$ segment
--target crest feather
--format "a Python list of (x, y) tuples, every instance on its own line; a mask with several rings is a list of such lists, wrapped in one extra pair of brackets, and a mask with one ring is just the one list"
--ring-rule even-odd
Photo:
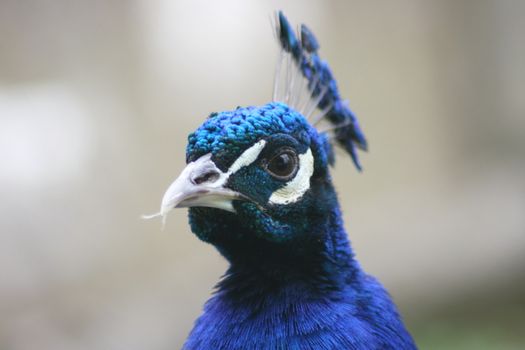
[[(357, 148), (366, 151), (368, 147), (366, 139), (354, 114), (350, 109), (347, 103), (340, 98), (336, 82), (327, 63), (318, 56), (319, 44), (311, 30), (303, 24), (296, 33), (280, 10), (275, 17), (276, 37), (280, 45), (280, 51), (275, 73), (273, 100), (277, 102), (283, 102), (298, 111), (309, 120), (312, 125), (316, 126), (323, 121), (327, 121), (329, 125), (323, 129), (318, 129), (320, 133), (332, 133), (337, 144), (343, 147), (351, 157), (357, 169), (362, 169), (357, 152)], [(317, 109), (320, 112), (314, 113)]]

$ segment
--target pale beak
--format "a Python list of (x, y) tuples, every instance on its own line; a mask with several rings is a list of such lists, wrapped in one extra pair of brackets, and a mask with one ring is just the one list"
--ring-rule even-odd
[(195, 207), (209, 207), (221, 209), (235, 213), (232, 202), (236, 199), (243, 199), (243, 195), (239, 193), (224, 187), (230, 174), (220, 171), (211, 159), (211, 154), (206, 154), (195, 161), (188, 164), (175, 181), (168, 188), (163, 197), (159, 213), (143, 218), (150, 218), (158, 216), (165, 218), (168, 212), (174, 208)]

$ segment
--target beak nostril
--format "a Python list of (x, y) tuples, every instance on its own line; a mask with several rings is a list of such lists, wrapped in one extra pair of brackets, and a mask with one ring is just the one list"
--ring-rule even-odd
[(218, 180), (220, 176), (218, 172), (214, 170), (211, 170), (201, 174), (197, 174), (197, 175), (191, 178), (191, 182), (196, 185), (197, 185), (208, 182), (208, 183), (212, 183)]

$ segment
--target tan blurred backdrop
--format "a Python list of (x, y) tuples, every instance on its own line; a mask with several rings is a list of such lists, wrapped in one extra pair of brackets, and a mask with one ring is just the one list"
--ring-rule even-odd
[(360, 119), (371, 146), (370, 153), (362, 155), (365, 173), (357, 174), (348, 158), (340, 153), (334, 173), (352, 243), (364, 268), (381, 279), (392, 294), (420, 346), (427, 349), (523, 349), (525, 345), (525, 73), (525, 2), (521, 1), (272, 1), (140, 1), (0, 0), (0, 350), (63, 349), (179, 349), (226, 264), (213, 247), (199, 242), (188, 229), (185, 210), (173, 212), (163, 232), (158, 221), (141, 221), (138, 215), (157, 211), (163, 191), (183, 167), (186, 135), (197, 127), (210, 112), (269, 102), (277, 48), (268, 19), (273, 10), (283, 9), (293, 23), (307, 23), (320, 39), (322, 56), (330, 62), (342, 92)]

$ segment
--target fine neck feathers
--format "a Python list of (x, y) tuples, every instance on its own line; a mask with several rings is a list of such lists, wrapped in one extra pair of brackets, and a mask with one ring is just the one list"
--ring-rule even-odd
[(236, 239), (217, 247), (230, 262), (230, 267), (221, 281), (217, 286), (218, 290), (229, 291), (233, 290), (240, 291), (244, 288), (252, 288), (259, 286), (278, 288), (283, 285), (300, 285), (310, 288), (313, 292), (318, 291), (324, 293), (328, 290), (342, 290), (359, 278), (361, 271), (359, 266), (353, 255), (343, 224), (338, 206), (336, 206), (328, 215), (324, 216), (324, 220), (314, 225), (298, 239), (287, 242), (274, 242), (261, 239)]

